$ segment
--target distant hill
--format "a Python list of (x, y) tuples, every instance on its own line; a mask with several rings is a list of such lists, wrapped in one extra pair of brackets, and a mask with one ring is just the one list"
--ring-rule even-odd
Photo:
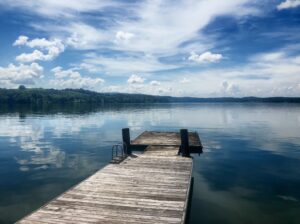
[(166, 103), (203, 102), (207, 103), (214, 102), (267, 102), (281, 103), (283, 102), (290, 103), (300, 103), (300, 97), (271, 97), (265, 98), (251, 97), (235, 98), (231, 97), (211, 98), (180, 97), (159, 96), (140, 94), (112, 93), (102, 93), (81, 89), (66, 89), (62, 90), (35, 88), (26, 88), (20, 85), (19, 89), (0, 89), (0, 104), (33, 104), (37, 105), (42, 104), (55, 104), (78, 103), (108, 104), (131, 103)]

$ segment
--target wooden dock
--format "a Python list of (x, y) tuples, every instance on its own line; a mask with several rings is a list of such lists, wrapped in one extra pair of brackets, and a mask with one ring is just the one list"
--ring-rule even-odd
[[(123, 132), (123, 139), (129, 150), (128, 157), (118, 164), (110, 164), (105, 167), (36, 211), (30, 214), (18, 222), (23, 224), (50, 223), (144, 223), (185, 223), (187, 215), (191, 185), (193, 161), (191, 157), (178, 155), (178, 153), (185, 154), (181, 150), (188, 150), (189, 146), (189, 142), (184, 146), (185, 142), (184, 137), (178, 133), (150, 132), (145, 132), (141, 135), (131, 142), (128, 129)], [(186, 137), (192, 138), (191, 145), (202, 150), (202, 146), (199, 138), (196, 133), (189, 133)], [(131, 152), (131, 149), (138, 146), (146, 146), (144, 152), (136, 155)]]

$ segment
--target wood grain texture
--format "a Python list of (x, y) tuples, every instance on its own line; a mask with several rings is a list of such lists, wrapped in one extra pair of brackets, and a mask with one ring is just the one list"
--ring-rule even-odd
[(119, 164), (110, 164), (97, 172), (85, 180), (36, 211), (30, 214), (18, 222), (23, 224), (54, 223), (146, 223), (148, 224), (153, 223), (175, 224), (184, 223), (185, 219), (193, 165), (191, 158), (183, 157), (177, 155), (179, 146), (152, 146), (147, 147), (144, 153), (137, 155), (127, 157), (124, 161)]
[[(173, 146), (180, 146), (181, 142), (180, 133), (176, 132), (161, 132), (145, 131), (134, 140), (130, 143), (133, 145), (154, 145)], [(194, 147), (202, 147), (201, 141), (197, 132), (189, 132), (188, 134), (189, 140), (189, 144)]]

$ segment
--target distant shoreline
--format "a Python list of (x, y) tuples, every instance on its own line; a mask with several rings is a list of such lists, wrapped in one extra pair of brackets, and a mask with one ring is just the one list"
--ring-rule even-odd
[(65, 89), (61, 90), (36, 88), (26, 88), (20, 85), (19, 89), (0, 89), (0, 103), (8, 105), (21, 104), (39, 105), (60, 104), (94, 104), (98, 105), (109, 104), (133, 104), (156, 103), (300, 103), (300, 97), (243, 97), (239, 98), (233, 97), (220, 97), (208, 98), (186, 97), (181, 97), (161, 96), (141, 94), (113, 93), (102, 93), (81, 89)]

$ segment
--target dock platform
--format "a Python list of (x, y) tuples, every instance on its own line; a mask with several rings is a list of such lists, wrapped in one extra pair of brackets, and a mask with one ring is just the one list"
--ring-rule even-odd
[[(136, 154), (130, 153), (127, 158), (118, 164), (110, 164), (100, 170), (88, 178), (53, 200), (36, 211), (30, 214), (18, 222), (23, 224), (52, 223), (123, 223), (129, 224), (140, 223), (155, 223), (174, 224), (185, 223), (187, 217), (192, 178), (193, 161), (191, 157), (177, 155), (182, 147), (182, 141), (179, 133), (145, 132), (134, 140), (129, 144), (146, 146), (143, 153)], [(199, 137), (192, 133), (191, 137), (193, 146), (202, 147)]]

